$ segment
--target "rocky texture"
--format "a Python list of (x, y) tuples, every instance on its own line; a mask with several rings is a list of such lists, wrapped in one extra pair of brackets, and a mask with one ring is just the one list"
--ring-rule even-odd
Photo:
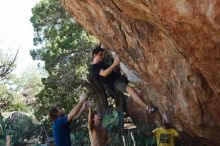
[(144, 82), (140, 86), (142, 90), (151, 101), (158, 107), (163, 118), (173, 123), (178, 129), (198, 138), (208, 145), (220, 145), (220, 137), (220, 66), (220, 0), (138, 0), (131, 0), (127, 1), (123, 0), (61, 0), (64, 6), (76, 20), (85, 27), (85, 29), (93, 34), (106, 46), (117, 53), (122, 61), (135, 71)]

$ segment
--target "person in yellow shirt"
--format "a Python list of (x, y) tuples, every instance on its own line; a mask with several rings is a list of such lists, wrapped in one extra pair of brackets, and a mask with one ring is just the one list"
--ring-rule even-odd
[(170, 123), (165, 123), (167, 122), (163, 123), (163, 127), (157, 128), (152, 131), (152, 132), (156, 138), (157, 146), (175, 146), (175, 138), (179, 137), (179, 136), (178, 132), (174, 129), (172, 127)]

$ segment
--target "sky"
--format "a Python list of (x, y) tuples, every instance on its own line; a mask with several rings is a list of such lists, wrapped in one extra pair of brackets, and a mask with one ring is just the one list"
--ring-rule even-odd
[(6, 52), (10, 51), (9, 52), (14, 55), (19, 47), (19, 51), (18, 56), (16, 61), (17, 67), (15, 71), (16, 74), (20, 74), (24, 71), (28, 69), (30, 67), (37, 67), (37, 62), (32, 60), (30, 53), (29, 55), (30, 50), (34, 48), (33, 43), (33, 39), (34, 33), (32, 25), (30, 21), (30, 17), (32, 16), (31, 8), (35, 6), (35, 4), (40, 1), (38, 0), (0, 0), (0, 48), (6, 51)]

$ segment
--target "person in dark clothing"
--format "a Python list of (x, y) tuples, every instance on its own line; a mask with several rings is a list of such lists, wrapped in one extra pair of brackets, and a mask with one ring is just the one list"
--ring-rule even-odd
[(117, 57), (115, 58), (113, 63), (111, 66), (107, 66), (104, 62), (105, 56), (105, 50), (99, 46), (97, 46), (92, 52), (93, 61), (92, 63), (92, 67), (91, 67), (93, 75), (99, 80), (106, 86), (112, 90), (114, 91), (117, 90), (123, 93), (127, 93), (130, 94), (134, 101), (135, 102), (146, 109), (149, 113), (156, 111), (156, 108), (148, 106), (139, 96), (135, 90), (130, 86), (128, 85), (129, 81), (123, 76), (119, 73), (117, 73), (113, 70), (119, 65), (120, 61), (121, 60)]
[(71, 146), (70, 134), (70, 130), (69, 126), (72, 121), (77, 118), (89, 107), (91, 103), (89, 101), (85, 102), (86, 97), (81, 96), (79, 101), (77, 105), (70, 111), (68, 115), (64, 115), (64, 111), (61, 109), (59, 109), (56, 107), (51, 108), (48, 114), (50, 119), (53, 121), (53, 133), (55, 142), (55, 146)]
[(102, 76), (98, 73), (102, 70), (105, 70), (109, 68), (104, 62), (105, 61), (102, 61), (98, 63), (92, 65), (92, 72), (95, 76), (98, 79), (105, 85), (109, 88), (114, 91), (117, 90), (118, 90), (122, 92), (126, 92), (126, 88), (129, 82), (128, 81), (126, 78), (113, 70), (111, 73), (106, 76)]

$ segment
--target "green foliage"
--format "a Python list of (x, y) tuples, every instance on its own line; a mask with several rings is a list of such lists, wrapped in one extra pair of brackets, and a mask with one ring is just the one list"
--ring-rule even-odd
[(15, 66), (15, 62), (18, 52), (17, 50), (17, 53), (14, 55), (16, 56), (10, 55), (7, 51), (7, 54), (4, 50), (3, 52), (3, 49), (0, 49), (0, 81), (7, 79), (9, 79), (12, 71), (14, 70), (16, 65)]
[(4, 129), (5, 135), (11, 135), (12, 141), (13, 144), (24, 143), (24, 140), (27, 139), (27, 140), (31, 138), (35, 135), (36, 135), (35, 131), (36, 123), (33, 122), (32, 118), (24, 113), (20, 112), (14, 112), (10, 117), (10, 118), (5, 119), (5, 120), (2, 124)]
[(45, 119), (48, 111), (51, 106), (65, 107), (66, 111), (69, 111), (77, 101), (79, 94), (82, 89), (80, 85), (81, 85), (82, 78), (86, 76), (87, 70), (87, 66), (90, 61), (90, 48), (94, 46), (98, 42), (93, 36), (89, 35), (86, 31), (67, 14), (62, 6), (58, 0), (41, 0), (32, 10), (33, 15), (30, 19), (34, 27), (35, 33), (34, 44), (40, 48), (31, 50), (32, 59), (45, 61), (45, 68), (48, 73), (48, 77), (41, 79), (44, 85), (44, 89), (38, 94), (37, 99), (37, 105), (35, 114), (39, 121)]
[[(5, 112), (6, 111), (20, 111), (29, 112), (33, 109), (32, 105), (34, 104), (35, 95), (40, 91), (43, 86), (42, 87), (41, 79), (40, 75), (37, 75), (37, 74), (39, 70), (29, 69), (28, 71), (23, 73), (22, 76), (11, 76), (11, 78), (9, 79), (5, 79), (4, 81), (0, 82), (0, 92), (1, 96), (0, 100), (1, 110)], [(32, 104), (31, 102), (32, 99)]]
[[(73, 106), (78, 100), (79, 94), (83, 90), (81, 86), (82, 82), (82, 78), (85, 78), (87, 71), (87, 66), (91, 60), (91, 56), (90, 52), (92, 47), (97, 44), (97, 40), (93, 36), (89, 35), (86, 31), (67, 14), (62, 6), (58, 0), (41, 0), (32, 10), (33, 16), (31, 17), (31, 21), (34, 27), (35, 33), (34, 44), (40, 48), (31, 51), (32, 58), (36, 60), (41, 60), (45, 62), (45, 68), (48, 73), (48, 77), (42, 78), (42, 81), (44, 87), (37, 96), (37, 103), (35, 109), (35, 115), (38, 120), (41, 121), (43, 127), (51, 134), (51, 126), (52, 122), (48, 121), (47, 113), (52, 106), (64, 107), (67, 112), (71, 110)], [(80, 133), (77, 135), (75, 132), (75, 140), (79, 138)], [(73, 127), (81, 125), (79, 124), (74, 124), (70, 126)], [(88, 135), (83, 135), (84, 138), (88, 137)]]
[(1, 146), (5, 146), (6, 144), (6, 143), (5, 139), (0, 139), (0, 144)]
[(17, 86), (18, 90), (19, 89), (23, 96), (27, 97), (28, 98), (34, 97), (34, 96), (38, 94), (43, 87), (41, 80), (41, 77), (44, 76), (45, 76), (43, 70), (39, 68), (37, 69), (29, 67), (29, 70), (22, 73), (22, 75), (18, 78), (16, 82)]
[(26, 110), (26, 104), (20, 99), (22, 99), (22, 95), (20, 94), (19, 89), (18, 91), (15, 87), (16, 85), (14, 84), (12, 79), (8, 81), (3, 83), (0, 83), (0, 92), (1, 96), (0, 100), (1, 108), (2, 111), (13, 111), (17, 110), (20, 111), (24, 111), (25, 108)]
[(88, 134), (88, 130), (86, 129), (82, 129), (80, 130), (76, 130), (72, 133), (71, 134), (71, 140), (73, 145), (78, 145), (89, 146), (90, 142)]
[(117, 111), (115, 110), (113, 110), (113, 111), (106, 114), (102, 120), (102, 127), (103, 127), (109, 131), (111, 131), (113, 127), (115, 127), (119, 126), (119, 115)]
[(11, 105), (16, 94), (13, 90), (11, 87), (10, 89), (11, 79), (15, 77), (10, 73), (15, 69), (14, 59), (16, 59), (11, 56), (13, 55), (9, 55), (9, 53), (2, 50), (4, 49), (0, 49), (0, 96), (1, 94), (0, 103), (0, 109), (2, 110), (6, 109), (11, 106)]
[(0, 91), (1, 97), (0, 99), (1, 109), (4, 109), (2, 110), (9, 108), (13, 101), (14, 97), (12, 90), (9, 89), (5, 83), (1, 83), (0, 86)]

